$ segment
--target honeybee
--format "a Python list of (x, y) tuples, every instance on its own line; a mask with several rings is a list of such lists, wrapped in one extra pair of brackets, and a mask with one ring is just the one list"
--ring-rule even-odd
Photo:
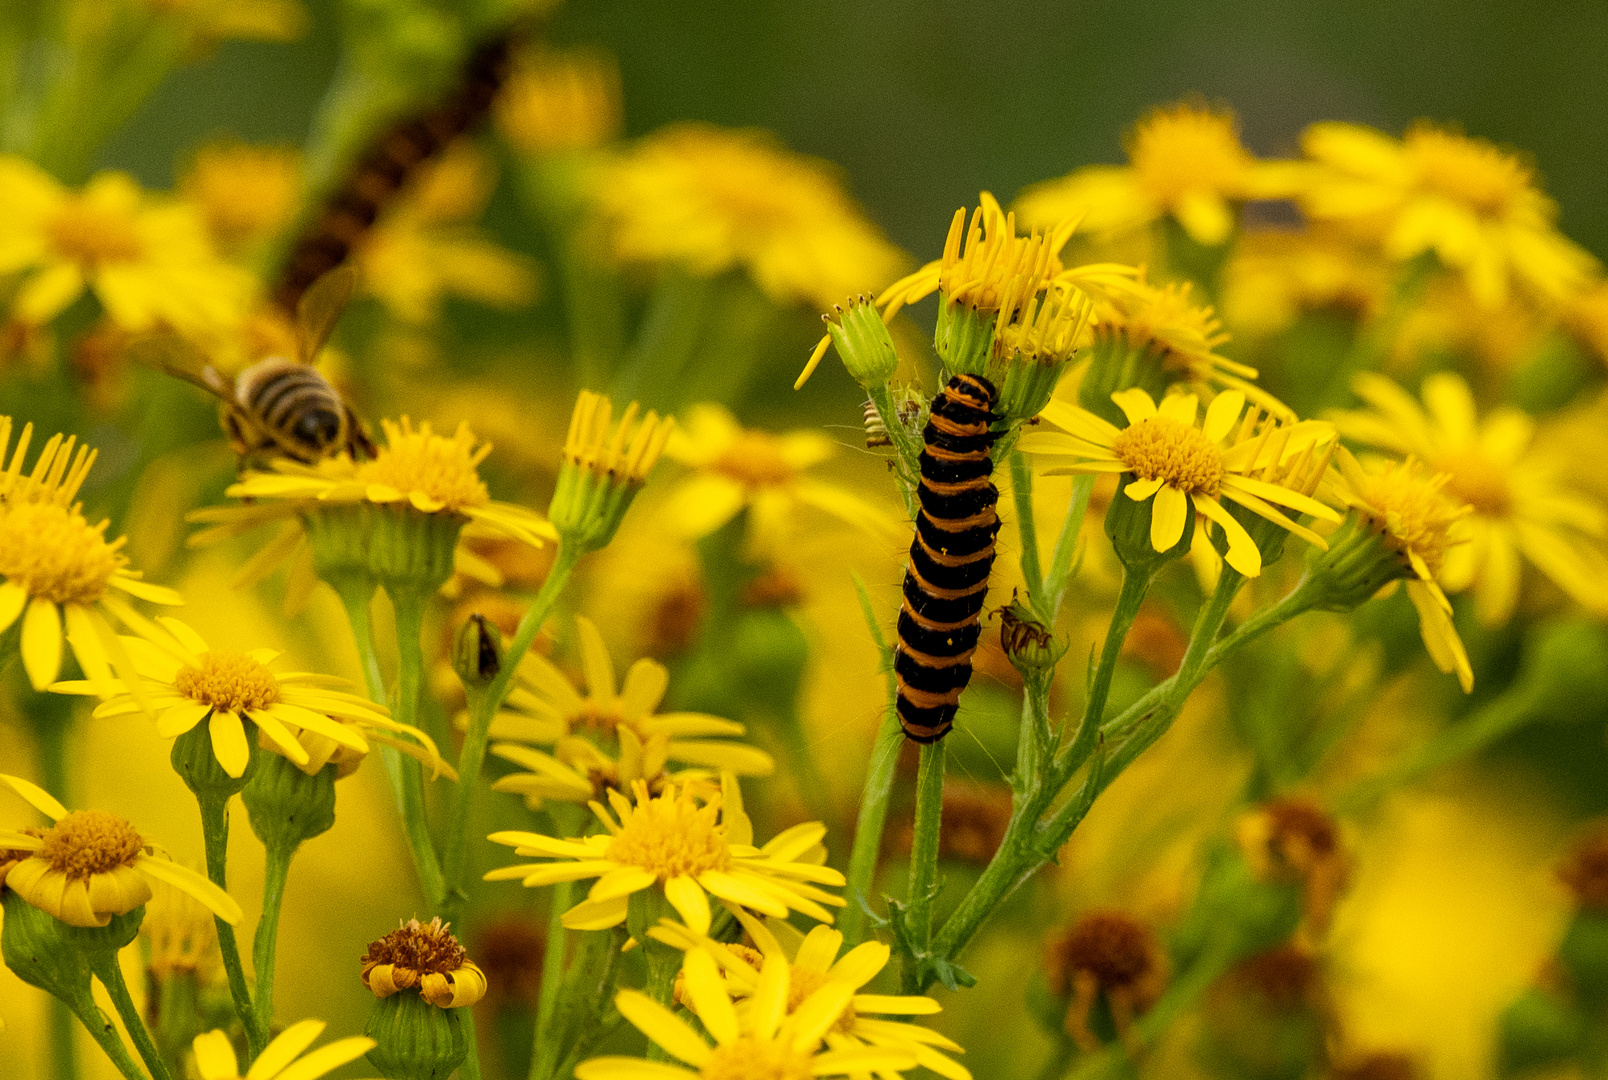
[(295, 316), (296, 359), (274, 355), (250, 365), (231, 381), (197, 350), (175, 338), (146, 339), (131, 350), (138, 361), (200, 387), (220, 399), (220, 423), (243, 465), (286, 457), (309, 465), (344, 451), (355, 458), (373, 458), (377, 452), (363, 424), (340, 393), (312, 364), (354, 291), (355, 271), (344, 265), (320, 277), (300, 298)]

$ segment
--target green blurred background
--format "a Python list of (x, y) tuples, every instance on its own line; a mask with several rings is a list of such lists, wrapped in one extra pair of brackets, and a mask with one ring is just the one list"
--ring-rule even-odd
[[(1122, 161), (1121, 136), (1149, 106), (1195, 92), (1238, 110), (1248, 146), (1264, 155), (1293, 153), (1302, 127), (1317, 119), (1360, 120), (1396, 133), (1420, 116), (1459, 123), (1467, 131), (1532, 153), (1551, 193), (1562, 205), (1562, 228), (1600, 256), (1608, 254), (1608, 193), (1603, 136), (1608, 129), (1608, 3), (1575, 0), (1306, 3), (1212, 2), (967, 3), (960, 0), (761, 0), (577, 0), (556, 12), (554, 34), (561, 41), (603, 44), (617, 54), (623, 70), (628, 135), (683, 118), (773, 129), (794, 149), (838, 162), (873, 218), (919, 258), (934, 255), (950, 214), (985, 188), (1007, 199), (1027, 184), (1089, 163)], [(108, 148), (103, 163), (131, 169), (147, 184), (170, 185), (175, 157), (204, 136), (226, 132), (254, 141), (301, 141), (337, 59), (333, 0), (309, 0), (314, 30), (296, 45), (226, 43), (212, 61), (173, 77)]]

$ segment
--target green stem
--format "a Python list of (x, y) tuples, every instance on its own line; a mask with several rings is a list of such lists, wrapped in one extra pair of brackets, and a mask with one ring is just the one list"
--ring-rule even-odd
[(253, 962), (256, 981), (255, 1009), (271, 1027), (274, 1014), (273, 1002), (277, 939), (281, 908), (289, 870), (295, 849), (279, 843), (265, 844), (266, 855), (262, 910), (254, 937)]
[(695, 276), (674, 267), (666, 267), (661, 272), (636, 339), (614, 384), (613, 398), (618, 401), (638, 400), (646, 407), (660, 407), (666, 398), (675, 396), (675, 390), (702, 337), (714, 279)]
[(1076, 751), (1085, 754), (1091, 748), (1089, 736), (1103, 725), (1105, 708), (1121, 649), (1142, 605), (1154, 575), (1154, 567), (1125, 568), (1121, 585), (1098, 664), (1091, 683), (1077, 737), (1069, 748), (1055, 764), (1054, 773), (1063, 784), (1083, 762), (1076, 759)]
[(564, 978), (564, 965), (567, 932), (562, 923), (562, 916), (570, 905), (573, 882), (556, 883), (550, 891), (551, 908), (549, 914), (531, 1062), (528, 1080), (548, 1080), (557, 1049), (554, 1025), (556, 1011)]
[(1021, 550), (1019, 559), (1022, 573), (1027, 586), (1029, 603), (1039, 619), (1047, 622), (1053, 619), (1044, 588), (1033, 506), (1033, 481), (1031, 465), (1026, 455), (1019, 450), (1012, 450), (1009, 455), (1013, 495)]
[[(72, 806), (75, 801), (70, 786), (71, 775), (68, 765), (67, 744), (72, 713), (57, 714), (58, 710), (52, 709), (48, 715), (31, 725), (37, 745), (44, 788), (65, 805)], [(73, 1011), (66, 1002), (52, 996), (47, 1007), (53, 1077), (57, 1080), (78, 1080), (79, 1074), (76, 1046)], [(60, 698), (54, 695), (41, 695), (42, 702)]]
[[(422, 774), (416, 762), (383, 745), (381, 751), (422, 888), (432, 908), (436, 907), (444, 893), (444, 883), (430, 834), (423, 800)], [(374, 645), (370, 607), (375, 587), (372, 579), (362, 575), (340, 575), (331, 581), (342, 599), (360, 658), (371, 699), (380, 704), (387, 704), (388, 698)], [(395, 705), (396, 720), (411, 723), (416, 712), (418, 683), (422, 675), (422, 657), (419, 653), (419, 636), (415, 632), (413, 653), (419, 670), (414, 673), (413, 710), (404, 713), (404, 678), (399, 676), (398, 699)], [(404, 636), (402, 604), (398, 603), (396, 619), (399, 643)], [(404, 669), (408, 650), (401, 649)]]
[(115, 1008), (153, 1080), (172, 1080), (172, 1076), (129, 993), (119, 965), (117, 950), (89, 952), (88, 957), (90, 969), (105, 987)]
[(1073, 575), (1081, 527), (1085, 519), (1095, 478), (1091, 473), (1074, 476), (1071, 487), (1071, 500), (1052, 557), (1051, 568), (1044, 585), (1044, 593), (1050, 605), (1052, 619), (1059, 611), (1068, 585)]
[[(443, 900), (437, 905), (444, 920), (454, 921), (460, 917), (467, 899), (464, 876), (469, 842), (469, 822), (487, 747), (489, 727), (512, 688), (515, 673), (569, 579), (580, 554), (567, 545), (561, 546), (554, 564), (533, 601), (522, 618), (512, 643), (506, 648), (497, 673), (483, 690), (476, 688), (469, 692), (469, 722), (458, 764), (459, 779), (455, 802), (444, 843), (442, 866), (444, 878)], [(399, 634), (402, 619), (399, 608)]]
[(932, 935), (932, 904), (936, 887), (946, 750), (942, 739), (921, 746), (917, 780), (916, 802), (907, 899), (906, 923), (913, 952), (906, 962), (904, 973), (905, 993), (915, 993), (921, 978), (920, 971), (930, 950)]
[(80, 998), (67, 1006), (127, 1080), (147, 1080), (146, 1074), (140, 1069), (119, 1035), (114, 1024), (104, 1015), (95, 1003), (85, 984), (85, 991)]
[(895, 461), (896, 478), (909, 515), (914, 517), (917, 507), (915, 492), (919, 476), (919, 459), (924, 445), (902, 422), (887, 383), (868, 388), (868, 393), (889, 436), (896, 454)]
[(862, 794), (848, 867), (845, 894), (847, 905), (837, 925), (851, 948), (864, 941), (867, 917), (899, 755), (905, 741), (897, 713), (897, 681), (891, 665), (891, 650), (882, 631), (864, 584), (857, 574), (851, 573), (865, 621), (885, 670), (887, 709), (877, 734)]
[[(249, 1053), (254, 1060), (268, 1044), (268, 1028), (254, 1007), (247, 984), (233, 926), (221, 919), (215, 917), (221, 955), (235, 1009), (247, 1036)], [(226, 868), (228, 829), (227, 797), (198, 795), (203, 831), (208, 878), (221, 889), (227, 889)]]
[(787, 745), (789, 757), (788, 764), (793, 784), (809, 817), (836, 827), (838, 823), (830, 786), (821, 770), (802, 719), (796, 706), (797, 702), (793, 702), (776, 717), (776, 726), (780, 728)]
[(51, 1067), (54, 1080), (79, 1080), (79, 1075), (73, 1009), (65, 1002), (52, 995), (48, 1009), (48, 1022), (51, 1053)]
[(611, 932), (595, 931), (585, 932), (569, 977), (565, 980), (566, 992), (563, 996), (563, 1011), (557, 1024), (553, 1051), (565, 1051), (557, 1058), (558, 1066), (537, 1080), (563, 1080), (572, 1076), (575, 1064), (616, 1028), (622, 1020), (613, 1007), (626, 931), (622, 927)]
[(468, 1049), (467, 1054), (457, 1073), (458, 1080), (481, 1080), (481, 1071), (479, 1059), (478, 1040), (475, 1024), (474, 1009), (470, 1007), (459, 1010), (463, 1032)]

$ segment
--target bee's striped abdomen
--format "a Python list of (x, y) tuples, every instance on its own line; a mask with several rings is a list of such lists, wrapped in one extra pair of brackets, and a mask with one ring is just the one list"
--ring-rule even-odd
[(343, 400), (326, 379), (315, 369), (279, 358), (270, 358), (243, 373), (236, 386), (240, 406), (266, 430), (285, 453), (300, 460), (311, 462), (318, 461), (329, 452), (328, 448), (346, 437), (346, 410)]
[(986, 378), (957, 374), (933, 401), (920, 461), (919, 509), (904, 582), (895, 659), (899, 720), (908, 739), (931, 744), (950, 731), (960, 696), (971, 676), (970, 659), (977, 642), (999, 524), (995, 508), (999, 494), (990, 479), (993, 467), (989, 452), (995, 436), (990, 430), (997, 391)]

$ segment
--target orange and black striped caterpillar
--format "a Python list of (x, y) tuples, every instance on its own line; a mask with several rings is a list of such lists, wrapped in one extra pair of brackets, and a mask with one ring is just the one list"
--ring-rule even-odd
[(425, 113), (400, 120), (376, 137), (351, 167), (347, 175), (287, 255), (274, 290), (275, 300), (284, 311), (294, 312), (303, 293), (323, 275), (343, 263), (389, 201), (421, 165), (436, 155), (489, 111), (510, 70), (514, 34), (503, 34), (476, 47), (466, 61), (456, 89), (441, 103)]
[(932, 402), (920, 458), (919, 509), (905, 577), (894, 663), (898, 689), (897, 712), (906, 737), (921, 744), (936, 742), (951, 730), (959, 700), (971, 677), (971, 660), (980, 632), (979, 617), (985, 600), (1000, 524), (996, 511), (998, 492), (991, 480), (996, 391), (988, 379), (966, 374), (954, 376)]

